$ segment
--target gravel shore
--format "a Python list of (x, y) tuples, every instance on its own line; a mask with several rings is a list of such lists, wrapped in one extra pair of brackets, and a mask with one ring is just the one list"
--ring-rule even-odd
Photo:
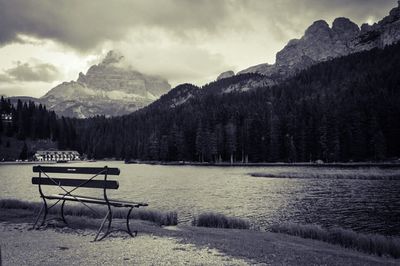
[(247, 230), (203, 228), (188, 226), (181, 226), (161, 227), (149, 222), (131, 220), (132, 228), (139, 230), (138, 236), (134, 238), (129, 237), (125, 234), (115, 234), (99, 242), (92, 242), (100, 220), (77, 217), (67, 216), (67, 220), (78, 227), (73, 229), (66, 227), (50, 227), (40, 230), (30, 230), (33, 214), (30, 210), (10, 209), (0, 209), (0, 243), (3, 265), (123, 265), (341, 265), (400, 265), (400, 260), (384, 257), (374, 256), (322, 242), (283, 234)]
[(94, 237), (94, 231), (84, 230), (73, 231), (68, 229), (48, 229), (44, 231), (28, 230), (29, 224), (7, 224), (1, 223), (0, 230), (3, 266), (10, 265), (185, 265), (189, 264), (204, 265), (248, 265), (247, 261), (225, 255), (215, 249), (205, 248), (199, 248), (192, 244), (183, 244), (171, 237), (161, 237), (149, 235), (139, 235), (135, 238), (129, 238), (122, 236), (109, 238), (99, 242), (91, 242)]

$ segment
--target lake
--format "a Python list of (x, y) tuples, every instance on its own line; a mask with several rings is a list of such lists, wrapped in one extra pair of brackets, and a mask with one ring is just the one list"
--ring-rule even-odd
[[(151, 208), (178, 212), (180, 223), (190, 223), (194, 215), (209, 211), (219, 212), (231, 216), (247, 218), (263, 229), (274, 223), (289, 222), (307, 224), (318, 224), (326, 227), (337, 226), (363, 232), (370, 232), (400, 236), (400, 179), (390, 180), (370, 180), (317, 178), (319, 169), (310, 169), (310, 167), (222, 167), (188, 166), (167, 166), (132, 164), (111, 161), (71, 163), (67, 165), (80, 166), (101, 167), (105, 165), (121, 168), (121, 175), (109, 179), (117, 179), (121, 187), (115, 191), (110, 191), (110, 197), (134, 201), (147, 201)], [(41, 201), (36, 187), (31, 184), (32, 165), (0, 165), (0, 198), (14, 198), (32, 201)], [(284, 176), (286, 172), (302, 173), (305, 177), (309, 173), (312, 178), (276, 178), (254, 177), (249, 173), (270, 173), (275, 176), (280, 174)], [(341, 171), (341, 169), (332, 169), (320, 168), (327, 172)], [(369, 172), (368, 168), (344, 171), (358, 171)], [(91, 189), (84, 192), (94, 195)]]

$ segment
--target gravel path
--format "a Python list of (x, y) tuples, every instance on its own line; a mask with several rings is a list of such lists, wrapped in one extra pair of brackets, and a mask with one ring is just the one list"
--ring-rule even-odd
[(0, 242), (2, 254), (3, 266), (14, 265), (132, 265), (249, 265), (246, 261), (230, 257), (221, 253), (215, 249), (200, 248), (190, 244), (180, 244), (176, 239), (169, 237), (162, 237), (147, 235), (139, 235), (135, 238), (120, 237), (115, 238), (111, 237), (99, 242), (91, 242), (94, 237), (94, 232), (90, 230), (48, 229), (44, 232), (33, 230), (28, 230), (29, 224), (10, 224), (0, 223)]

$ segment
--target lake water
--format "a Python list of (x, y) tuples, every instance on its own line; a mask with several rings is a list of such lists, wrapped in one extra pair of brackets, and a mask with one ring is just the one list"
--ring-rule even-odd
[[(196, 214), (208, 211), (220, 212), (230, 216), (248, 218), (263, 229), (274, 223), (289, 222), (307, 224), (317, 224), (328, 227), (338, 226), (364, 232), (372, 232), (400, 236), (400, 180), (374, 180), (299, 178), (271, 178), (253, 177), (248, 173), (267, 173), (302, 172), (306, 174), (310, 169), (305, 167), (228, 167), (180, 166), (168, 166), (125, 164), (121, 162), (107, 162), (103, 162), (67, 164), (73, 166), (101, 166), (118, 167), (121, 171), (121, 176), (109, 178), (119, 180), (120, 188), (115, 191), (110, 191), (110, 197), (134, 201), (147, 201), (151, 208), (163, 210), (174, 210), (178, 212), (180, 223), (189, 223)], [(0, 165), (0, 198), (14, 198), (33, 201), (40, 201), (37, 186), (31, 185), (32, 165)], [(85, 189), (84, 193), (93, 193), (93, 189)]]

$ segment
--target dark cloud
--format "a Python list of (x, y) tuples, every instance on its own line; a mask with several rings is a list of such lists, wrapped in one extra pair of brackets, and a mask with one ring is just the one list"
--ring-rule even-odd
[[(49, 81), (70, 79), (85, 69), (77, 68), (77, 62), (110, 49), (121, 49), (135, 68), (144, 73), (160, 75), (166, 78), (174, 85), (183, 82), (191, 82), (199, 85), (212, 80), (221, 72), (231, 69), (236, 71), (265, 62), (273, 63), (276, 52), (283, 48), (289, 39), (301, 37), (308, 26), (316, 20), (323, 19), (330, 23), (337, 17), (347, 17), (358, 24), (377, 21), (386, 16), (391, 8), (397, 6), (397, 0), (115, 0), (111, 1), (107, 0), (0, 0), (0, 47), (13, 43), (1, 50), (0, 68), (7, 69), (0, 73), (0, 85), (11, 91), (10, 84), (16, 88), (17, 84), (27, 92), (36, 85), (35, 93), (41, 88), (50, 88)], [(40, 53), (42, 61), (51, 62), (60, 67), (59, 71), (52, 65), (27, 59), (41, 49), (45, 52)], [(27, 63), (20, 63), (9, 69), (9, 65), (12, 60), (20, 60)], [(49, 58), (61, 51), (65, 56)], [(32, 45), (18, 45), (22, 43)]]
[[(111, 1), (101, 0), (82, 1), (78, 0), (59, 1), (49, 0), (26, 1), (22, 0), (0, 0), (0, 45), (21, 40), (19, 34), (51, 39), (80, 50), (88, 50), (107, 40), (117, 41), (123, 38), (131, 29), (140, 28), (159, 28), (179, 37), (189, 37), (199, 32), (205, 35), (216, 34), (222, 30), (230, 30), (231, 26), (239, 30), (259, 29), (268, 28), (278, 38), (284, 39), (296, 33), (301, 32), (313, 21), (317, 19), (331, 19), (338, 16), (346, 16), (359, 23), (370, 17), (380, 18), (387, 14), (389, 9), (396, 5), (396, 0), (292, 0), (271, 0), (267, 1), (253, 0), (155, 0), (134, 0), (130, 1), (122, 0)], [(242, 27), (237, 26), (242, 23)]]
[(25, 81), (29, 82), (36, 81), (50, 82), (56, 80), (60, 75), (60, 74), (56, 67), (50, 64), (46, 63), (38, 63), (34, 64), (30, 63), (25, 63), (17, 62), (17, 65), (14, 67), (6, 70), (4, 74), (0, 74), (0, 81), (2, 76), (4, 77), (4, 81)]
[(226, 6), (223, 1), (205, 0), (165, 0), (161, 1), (151, 0), (144, 1), (138, 0), (128, 1), (120, 0), (114, 1), (98, 0), (86, 1), (74, 0), (64, 1), (42, 0), (35, 1), (15, 0), (0, 0), (0, 44), (6, 44), (18, 40), (18, 34), (24, 34), (41, 38), (53, 39), (67, 45), (83, 50), (90, 49), (105, 40), (117, 40), (123, 37), (131, 29), (135, 27), (156, 27), (165, 29), (179, 36), (185, 36), (194, 30), (206, 32), (215, 31), (219, 21), (226, 17)]

